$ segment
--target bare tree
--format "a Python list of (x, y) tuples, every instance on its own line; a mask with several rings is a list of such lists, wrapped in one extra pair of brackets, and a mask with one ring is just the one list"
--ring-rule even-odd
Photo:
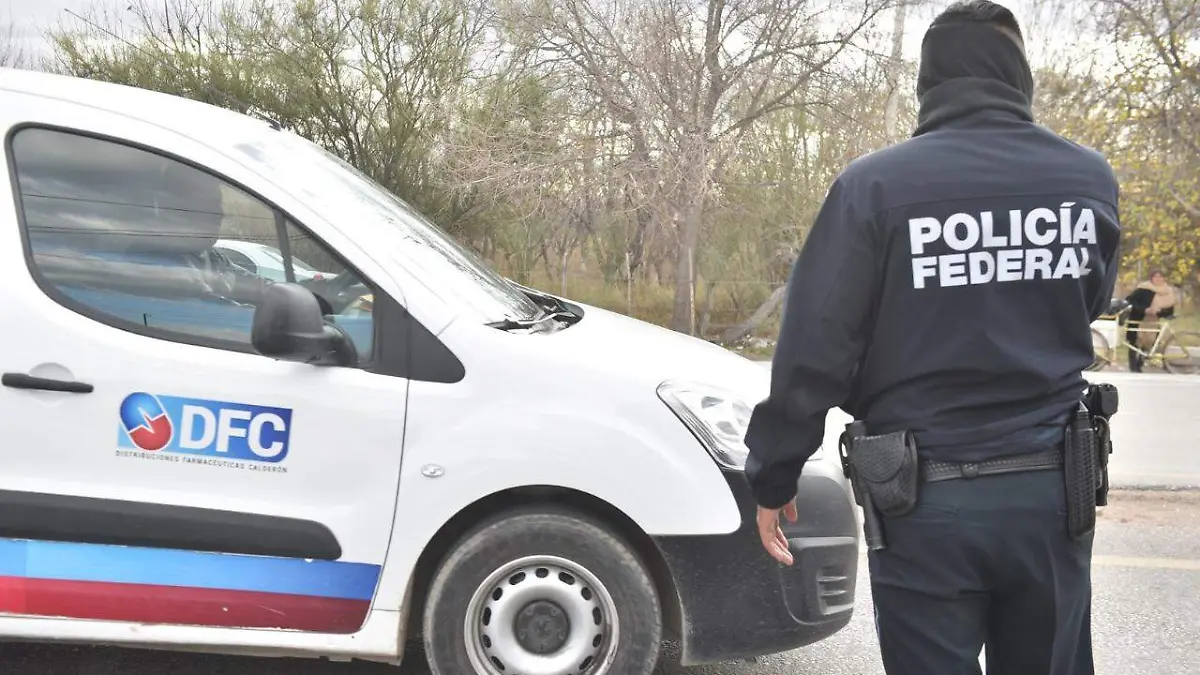
[[(53, 35), (58, 70), (178, 94), (269, 118), (342, 156), (412, 203), (511, 277), (656, 322), (730, 343), (768, 328), (783, 298), (782, 287), (831, 181), (850, 160), (904, 137), (916, 114), (914, 55), (903, 53), (912, 31), (949, 3), (924, 0), (403, 0), (129, 0), (133, 2)], [(1146, 263), (1170, 268), (1181, 279), (1200, 269), (1200, 106), (1196, 39), (1200, 0), (1015, 0), (1036, 76), (1035, 115), (1039, 122), (1106, 153), (1120, 175), (1128, 270)], [(0, 28), (0, 64), (28, 63), (18, 33)]]
[(892, 31), (891, 50), (887, 65), (889, 93), (884, 114), (884, 130), (889, 139), (896, 139), (900, 133), (899, 120), (900, 97), (904, 94), (900, 85), (905, 72), (905, 63), (902, 52), (906, 21), (910, 7), (923, 5), (923, 0), (910, 0), (906, 2), (898, 2), (894, 8), (894, 21)]
[(1200, 0), (1097, 0), (1104, 27), (1123, 44), (1116, 52), (1123, 73), (1141, 85), (1141, 97), (1136, 102), (1171, 134), (1171, 141), (1186, 147), (1195, 157), (1200, 157), (1200, 49), (1195, 48), (1200, 36)]
[(572, 73), (567, 85), (577, 99), (592, 102), (591, 114), (602, 113), (614, 121), (607, 133), (617, 136), (631, 177), (647, 210), (670, 232), (675, 251), (673, 329), (689, 333), (695, 332), (696, 252), (706, 210), (726, 162), (752, 128), (762, 119), (788, 107), (827, 104), (836, 93), (827, 73), (834, 61), (853, 52), (854, 41), (892, 0), (846, 0), (819, 2), (807, 0), (612, 0), (602, 3), (585, 0), (511, 0), (503, 13), (509, 20), (509, 28), (539, 66)]

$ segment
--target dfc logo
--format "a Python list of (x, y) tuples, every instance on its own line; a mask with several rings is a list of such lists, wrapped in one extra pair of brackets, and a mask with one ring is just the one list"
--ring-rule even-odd
[(155, 395), (137, 391), (127, 396), (121, 404), (118, 446), (123, 449), (196, 455), (250, 461), (278, 463), (288, 454), (292, 410), (283, 408), (257, 406), (231, 402)]
[(139, 449), (150, 451), (162, 450), (173, 438), (174, 430), (171, 420), (158, 398), (150, 394), (138, 392), (128, 396), (121, 405), (120, 416), (123, 427), (133, 445)]

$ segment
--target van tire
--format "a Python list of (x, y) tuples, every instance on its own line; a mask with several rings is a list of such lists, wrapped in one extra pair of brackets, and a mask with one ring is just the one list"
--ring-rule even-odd
[[(425, 651), (432, 675), (494, 675), (498, 673), (518, 673), (523, 659), (536, 658), (535, 653), (569, 653), (582, 660), (562, 669), (562, 675), (651, 675), (658, 659), (662, 636), (660, 601), (648, 571), (631, 547), (610, 529), (573, 510), (555, 506), (515, 509), (495, 516), (468, 532), (457, 542), (434, 576), (425, 606), (422, 629)], [(550, 626), (550, 633), (525, 644), (515, 639), (516, 629), (507, 630), (508, 639), (492, 641), (505, 625), (529, 627), (526, 636)], [(503, 671), (486, 662), (502, 656), (512, 656)], [(492, 616), (518, 618), (489, 623)], [(615, 629), (608, 615), (616, 614)]]

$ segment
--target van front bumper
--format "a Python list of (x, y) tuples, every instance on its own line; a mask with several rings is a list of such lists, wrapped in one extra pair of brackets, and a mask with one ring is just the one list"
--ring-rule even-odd
[(687, 666), (787, 651), (820, 641), (845, 627), (853, 613), (858, 561), (858, 524), (852, 502), (839, 473), (823, 462), (810, 462), (799, 480), (797, 496), (798, 523), (781, 522), (795, 563), (790, 567), (778, 564), (764, 551), (757, 533), (756, 506), (743, 473), (726, 471), (725, 477), (738, 504), (743, 522), (737, 531), (726, 535), (653, 537), (673, 579), (681, 611), (681, 664)]

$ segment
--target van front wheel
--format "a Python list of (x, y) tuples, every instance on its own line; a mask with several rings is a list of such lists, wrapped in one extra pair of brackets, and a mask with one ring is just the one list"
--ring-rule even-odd
[(423, 640), (433, 675), (650, 675), (656, 665), (661, 639), (661, 616), (659, 600), (647, 570), (629, 546), (607, 528), (571, 511), (515, 511), (493, 519), (464, 536), (441, 566), (431, 585), (423, 619)]

